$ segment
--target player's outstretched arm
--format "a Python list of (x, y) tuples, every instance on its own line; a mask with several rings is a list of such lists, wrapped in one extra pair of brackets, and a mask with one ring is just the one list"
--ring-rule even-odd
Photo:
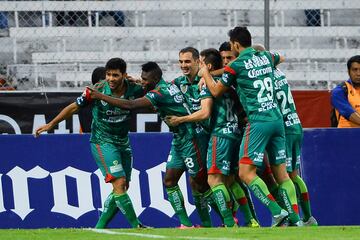
[(166, 116), (165, 121), (171, 126), (176, 126), (182, 123), (189, 122), (197, 122), (202, 121), (209, 118), (211, 115), (213, 100), (212, 98), (206, 98), (202, 100), (201, 101), (201, 109), (189, 115), (185, 116), (177, 117), (179, 116)]
[(47, 124), (43, 125), (36, 129), (34, 134), (36, 138), (37, 137), (43, 132), (48, 131), (52, 129), (60, 122), (70, 117), (75, 113), (78, 111), (79, 107), (75, 102), (70, 104), (66, 107), (52, 120)]
[(150, 101), (145, 97), (139, 98), (133, 100), (121, 99), (112, 97), (101, 93), (93, 88), (88, 87), (86, 88), (90, 91), (90, 95), (91, 99), (97, 99), (105, 101), (114, 106), (116, 106), (125, 109), (130, 109), (144, 108), (151, 107), (152, 105)]
[(205, 81), (207, 87), (211, 93), (215, 98), (219, 97), (223, 95), (223, 93), (227, 91), (228, 87), (224, 85), (219, 81), (215, 82), (207, 67), (203, 67), (202, 69), (204, 69), (203, 72), (203, 77)]

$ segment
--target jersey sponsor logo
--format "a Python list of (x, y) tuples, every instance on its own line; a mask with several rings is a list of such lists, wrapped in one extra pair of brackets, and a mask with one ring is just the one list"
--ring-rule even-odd
[(174, 101), (177, 103), (181, 103), (185, 100), (184, 99), (182, 95), (175, 95), (174, 97)]
[(251, 69), (255, 67), (259, 67), (270, 64), (270, 62), (268, 58), (264, 55), (265, 56), (260, 56), (252, 55), (254, 56), (250, 59), (244, 60), (243, 62), (245, 66), (246, 70)]
[(271, 109), (273, 109), (277, 107), (277, 104), (276, 103), (272, 101), (268, 101), (268, 102), (261, 103), (261, 108), (258, 108), (258, 112), (263, 112), (267, 111)]
[(251, 78), (257, 78), (259, 76), (265, 75), (272, 72), (272, 67), (265, 67), (267, 68), (257, 69), (259, 70), (253, 69), (249, 71), (248, 72), (248, 77)]
[(286, 117), (285, 123), (286, 127), (292, 126), (293, 125), (300, 124), (300, 120), (297, 114), (298, 113), (290, 113), (292, 114), (288, 114)]
[(175, 85), (170, 85), (168, 88), (168, 92), (169, 92), (171, 96), (173, 96), (179, 93), (180, 93), (180, 92), (179, 88)]
[(123, 168), (121, 164), (118, 164), (120, 163), (116, 160), (114, 161), (113, 162), (114, 165), (109, 168), (111, 173), (114, 173), (123, 171)]
[(263, 152), (259, 153), (258, 152), (254, 152), (254, 156), (255, 154), (253, 162), (254, 160), (254, 162), (258, 162), (262, 163), (264, 158), (264, 153)]

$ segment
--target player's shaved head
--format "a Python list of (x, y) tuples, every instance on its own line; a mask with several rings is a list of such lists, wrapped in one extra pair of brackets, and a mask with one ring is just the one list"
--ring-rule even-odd
[(142, 65), (142, 71), (145, 72), (150, 73), (153, 78), (158, 81), (162, 78), (162, 74), (163, 74), (161, 69), (157, 63), (155, 62), (150, 61)]
[(258, 51), (265, 51), (266, 49), (264, 45), (260, 44), (255, 44), (251, 46), (253, 47), (251, 48), (253, 48)]

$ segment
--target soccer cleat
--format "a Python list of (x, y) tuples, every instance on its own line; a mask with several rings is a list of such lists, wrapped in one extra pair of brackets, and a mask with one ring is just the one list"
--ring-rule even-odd
[(303, 226), (318, 226), (318, 222), (317, 221), (312, 215), (306, 222), (303, 222)]
[(304, 226), (303, 221), (299, 220), (298, 222), (294, 223), (289, 223), (289, 226), (298, 227), (303, 227)]
[(232, 214), (235, 224), (238, 225), (239, 223), (239, 221), (237, 217), (236, 216), (236, 212), (233, 212)]
[(280, 214), (276, 215), (272, 217), (272, 223), (271, 227), (274, 227), (281, 226), (283, 222), (287, 219), (288, 215), (288, 212), (283, 209), (282, 208)]
[(137, 228), (146, 229), (151, 229), (154, 227), (147, 226), (141, 223), (139, 223), (137, 227)]
[(193, 226), (187, 226), (182, 224), (178, 227), (176, 228), (181, 229), (190, 229), (195, 227)]
[(260, 226), (260, 225), (254, 218), (250, 220), (251, 221), (247, 223), (246, 226), (246, 227), (253, 228), (259, 228)]

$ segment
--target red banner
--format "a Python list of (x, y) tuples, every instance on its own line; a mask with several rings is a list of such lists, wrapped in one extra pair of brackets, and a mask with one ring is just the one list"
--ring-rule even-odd
[(304, 128), (315, 128), (330, 127), (330, 113), (331, 109), (330, 96), (330, 91), (314, 91), (304, 90), (302, 91), (292, 91), (294, 99), (300, 119)]

